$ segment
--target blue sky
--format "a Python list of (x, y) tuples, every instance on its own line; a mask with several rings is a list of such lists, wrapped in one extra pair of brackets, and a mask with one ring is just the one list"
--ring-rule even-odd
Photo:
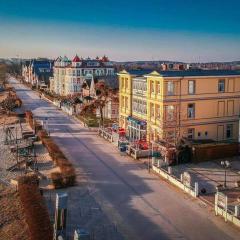
[(0, 57), (13, 57), (17, 55), (24, 57), (54, 57), (65, 54), (71, 57), (76, 53), (84, 57), (107, 54), (112, 60), (176, 60), (189, 62), (194, 61), (223, 61), (240, 60), (240, 0), (221, 1), (213, 0), (203, 0), (199, 1), (191, 0), (150, 0), (146, 1), (124, 0), (119, 1), (107, 0), (98, 1), (74, 0), (14, 0), (8, 1), (0, 0)]

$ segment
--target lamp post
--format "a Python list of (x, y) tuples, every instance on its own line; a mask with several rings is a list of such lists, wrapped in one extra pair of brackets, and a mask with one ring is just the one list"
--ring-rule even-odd
[(227, 186), (226, 181), (227, 173), (227, 169), (230, 168), (230, 162), (226, 160), (225, 161), (221, 161), (221, 166), (225, 169), (224, 182), (224, 186), (226, 189)]

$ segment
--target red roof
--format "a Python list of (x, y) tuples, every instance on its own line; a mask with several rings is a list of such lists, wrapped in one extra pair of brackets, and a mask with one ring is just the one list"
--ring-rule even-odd
[(109, 61), (108, 57), (104, 55), (101, 60), (103, 62), (109, 62)]
[(79, 57), (76, 55), (72, 61), (73, 62), (80, 62), (81, 61)]

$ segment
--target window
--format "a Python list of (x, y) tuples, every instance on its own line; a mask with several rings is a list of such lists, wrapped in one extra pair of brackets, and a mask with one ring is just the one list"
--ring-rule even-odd
[(187, 114), (188, 118), (194, 118), (195, 116), (195, 104), (193, 103), (189, 104), (188, 105)]
[(206, 130), (205, 132), (205, 136), (208, 136), (208, 132)]
[(167, 83), (167, 95), (174, 95), (174, 82), (170, 81), (168, 82)]
[(173, 140), (175, 137), (175, 132), (173, 131), (168, 131), (166, 135), (167, 140)]
[(198, 137), (202, 136), (201, 135), (201, 132), (198, 132)]
[(124, 106), (124, 96), (121, 97), (122, 106), (124, 109), (125, 104)]
[(168, 105), (170, 106), (167, 106), (166, 110), (167, 108), (167, 118), (165, 118), (169, 121), (175, 120), (174, 119), (174, 106), (172, 105)]
[(191, 94), (195, 94), (195, 80), (192, 80), (188, 81), (188, 93)]
[(150, 83), (151, 94), (152, 93), (154, 93), (154, 84), (152, 80)]
[(155, 105), (151, 104), (151, 117), (154, 117), (154, 106)]
[(190, 139), (194, 139), (194, 130), (195, 129), (192, 128), (188, 129), (187, 134), (187, 138)]
[(225, 92), (225, 80), (219, 80), (218, 83), (218, 92)]
[(160, 94), (160, 83), (157, 83), (156, 86), (156, 93), (159, 94)]
[(126, 97), (125, 100), (125, 107), (128, 108), (128, 97)]
[(159, 119), (160, 119), (160, 106), (158, 105), (156, 105), (156, 118)]
[(122, 78), (122, 88), (124, 88), (124, 78)]
[(233, 124), (227, 124), (226, 133), (226, 138), (229, 139), (233, 138)]
[(129, 79), (125, 78), (125, 88), (128, 88), (128, 80)]

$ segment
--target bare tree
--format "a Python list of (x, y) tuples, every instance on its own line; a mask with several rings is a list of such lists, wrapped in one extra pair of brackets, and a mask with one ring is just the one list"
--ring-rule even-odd
[(0, 86), (1, 86), (5, 87), (7, 80), (7, 68), (6, 64), (0, 64)]
[(92, 113), (95, 111), (93, 110), (99, 109), (100, 117), (100, 125), (103, 126), (104, 122), (103, 110), (107, 103), (114, 95), (114, 91), (108, 88), (104, 83), (101, 83), (96, 86), (96, 98), (91, 101), (91, 102), (86, 104), (83, 108), (81, 112), (81, 114)]

